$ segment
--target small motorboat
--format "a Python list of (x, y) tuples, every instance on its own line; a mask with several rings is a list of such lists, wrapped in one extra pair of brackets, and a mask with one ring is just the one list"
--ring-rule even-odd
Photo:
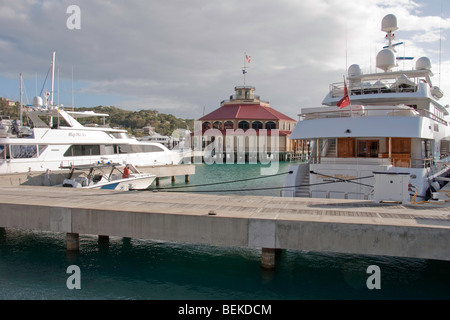
[[(140, 173), (134, 166), (129, 164), (124, 167), (123, 165), (116, 163), (96, 163), (98, 164), (73, 166), (65, 169), (70, 169), (69, 175), (67, 179), (64, 179), (62, 186), (65, 187), (95, 189), (106, 189), (124, 191), (139, 189), (146, 189), (152, 184), (156, 177), (154, 174)], [(88, 174), (82, 174), (75, 178), (73, 177), (76, 170), (86, 172)]]

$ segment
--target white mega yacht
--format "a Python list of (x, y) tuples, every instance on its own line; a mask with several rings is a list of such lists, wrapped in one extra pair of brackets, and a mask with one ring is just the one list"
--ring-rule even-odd
[(415, 202), (425, 201), (434, 195), (445, 184), (449, 170), (447, 159), (449, 151), (448, 116), (448, 105), (444, 107), (439, 101), (443, 96), (441, 89), (433, 85), (430, 59), (423, 57), (416, 60), (414, 70), (398, 70), (397, 61), (414, 58), (397, 57), (395, 48), (403, 43), (394, 44), (394, 31), (398, 30), (397, 19), (394, 15), (386, 15), (382, 21), (382, 29), (387, 35), (388, 45), (377, 54), (377, 67), (381, 72), (364, 75), (358, 65), (351, 65), (348, 69), (348, 75), (344, 82), (331, 84), (329, 93), (322, 102), (323, 107), (302, 109), (300, 118), (290, 138), (297, 139), (307, 144), (309, 148), (309, 157), (307, 162), (289, 166), (293, 174), (286, 177), (284, 196), (291, 197), (335, 198), (386, 201)]
[(101, 114), (90, 111), (80, 112), (66, 111), (57, 106), (53, 105), (53, 83), (55, 55), (53, 52), (52, 69), (52, 91), (47, 95), (45, 104), (40, 96), (33, 99), (33, 107), (26, 107), (24, 111), (32, 123), (32, 130), (25, 130), (20, 125), (14, 126), (9, 122), (2, 123), (0, 133), (0, 174), (56, 170), (65, 167), (84, 165), (90, 165), (107, 162), (129, 164), (136, 166), (147, 166), (173, 164), (180, 164), (186, 153), (171, 150), (159, 143), (147, 142), (141, 142), (127, 134), (126, 130), (110, 128), (103, 120), (103, 125), (83, 125), (76, 119), (84, 117), (106, 117), (108, 114)]

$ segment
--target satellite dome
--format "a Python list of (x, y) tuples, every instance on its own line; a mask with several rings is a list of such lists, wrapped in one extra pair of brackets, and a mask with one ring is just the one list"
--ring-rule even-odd
[(362, 72), (360, 66), (356, 64), (352, 64), (348, 69), (348, 76), (352, 77), (353, 76), (358, 76), (362, 74)]
[(430, 70), (431, 68), (431, 62), (429, 58), (425, 57), (422, 57), (418, 59), (416, 63), (416, 69), (419, 70)]
[(398, 30), (397, 19), (395, 15), (391, 14), (389, 14), (384, 17), (382, 21), (382, 26), (381, 30), (388, 33), (389, 32), (393, 32), (397, 30)]
[(392, 50), (388, 49), (383, 49), (385, 50), (380, 51), (377, 56), (376, 59), (376, 67), (385, 71), (385, 72), (396, 66), (396, 59), (394, 54)]
[(33, 106), (36, 107), (42, 107), (43, 105), (43, 99), (41, 97), (37, 96), (33, 98)]

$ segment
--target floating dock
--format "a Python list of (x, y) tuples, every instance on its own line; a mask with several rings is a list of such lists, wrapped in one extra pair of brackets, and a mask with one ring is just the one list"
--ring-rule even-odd
[(0, 227), (67, 233), (67, 250), (79, 250), (79, 235), (113, 236), (223, 246), (261, 248), (263, 268), (275, 267), (275, 253), (277, 249), (404, 257), (450, 261), (450, 202), (443, 202), (439, 204), (427, 203), (419, 205), (379, 204), (369, 201), (271, 197), (257, 196), (219, 195), (185, 193), (137, 191), (118, 192), (118, 191), (26, 186), (0, 186)]

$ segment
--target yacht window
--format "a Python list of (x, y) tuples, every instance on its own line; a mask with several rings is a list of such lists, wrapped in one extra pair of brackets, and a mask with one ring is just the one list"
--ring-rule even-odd
[(423, 156), (426, 158), (431, 158), (432, 156), (432, 150), (431, 141), (429, 140), (424, 140), (423, 142), (422, 140), (422, 144)]
[(119, 139), (130, 139), (131, 137), (125, 132), (113, 132), (111, 133), (110, 133), (114, 138)]
[(161, 147), (154, 145), (120, 145), (119, 148), (119, 153), (123, 154), (124, 153), (137, 153), (156, 152), (160, 152), (164, 151)]
[(373, 157), (378, 157), (379, 149), (379, 141), (377, 140), (359, 140), (361, 141), (357, 141), (357, 153), (358, 157), (370, 157), (375, 158)]
[(47, 149), (48, 145), (38, 145), (39, 154), (41, 154)]
[(115, 149), (113, 145), (101, 145), (100, 148), (100, 154), (103, 155), (111, 155), (115, 153)]
[(10, 147), (11, 157), (16, 159), (23, 158), (33, 158), (37, 157), (37, 145), (11, 145)]
[(112, 136), (117, 139), (121, 139), (122, 138), (121, 133), (114, 132), (110, 134), (112, 135)]
[(100, 145), (73, 145), (64, 153), (64, 157), (79, 156), (85, 156), (100, 155)]

